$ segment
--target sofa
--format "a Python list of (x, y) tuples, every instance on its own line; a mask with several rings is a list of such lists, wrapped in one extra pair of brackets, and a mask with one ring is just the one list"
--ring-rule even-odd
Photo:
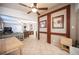
[(10, 38), (0, 39), (0, 54), (2, 54), (2, 55), (10, 53), (18, 49), (20, 50), (20, 54), (22, 54), (21, 48), (23, 45), (23, 43), (15, 37), (8, 37)]

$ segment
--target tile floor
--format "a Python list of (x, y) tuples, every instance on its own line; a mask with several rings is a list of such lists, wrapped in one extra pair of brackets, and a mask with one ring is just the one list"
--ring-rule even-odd
[(51, 44), (49, 44), (43, 39), (39, 40), (38, 41), (35, 37), (31, 36), (28, 38), (24, 39), (24, 41), (21, 41), (25, 44), (24, 45), (22, 49), (22, 54), (25, 55), (67, 55), (68, 53), (55, 46)]

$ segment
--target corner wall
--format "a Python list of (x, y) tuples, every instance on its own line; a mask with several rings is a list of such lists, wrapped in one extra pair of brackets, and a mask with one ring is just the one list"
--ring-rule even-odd
[[(69, 4), (71, 5), (70, 12), (71, 10), (70, 15), (70, 28), (69, 26), (70, 30), (69, 33), (70, 31), (70, 37), (73, 41), (73, 46), (76, 39), (76, 15), (75, 4)], [(58, 41), (59, 41), (59, 36), (59, 35), (54, 36), (55, 35), (51, 36), (51, 42), (53, 42), (57, 40)], [(44, 14), (40, 16), (39, 17), (43, 16), (47, 14), (49, 14), (50, 13), (46, 13), (46, 14)], [(61, 7), (57, 9), (63, 8)], [(52, 11), (58, 10), (56, 9)], [(58, 36), (57, 38), (56, 36), (57, 36)], [(65, 4), (65, 6), (66, 6), (66, 5)], [(50, 12), (51, 12), (51, 11), (50, 10)], [(61, 36), (62, 35), (60, 35), (60, 36)], [(46, 40), (47, 40), (47, 39), (46, 38)]]

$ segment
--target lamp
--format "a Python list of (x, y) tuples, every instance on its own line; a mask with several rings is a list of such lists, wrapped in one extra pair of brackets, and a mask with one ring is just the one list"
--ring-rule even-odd
[(37, 10), (38, 9), (34, 8), (33, 7), (32, 12), (37, 12)]

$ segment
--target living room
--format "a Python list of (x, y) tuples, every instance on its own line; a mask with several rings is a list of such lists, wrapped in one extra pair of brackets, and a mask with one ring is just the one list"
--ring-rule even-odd
[[(45, 55), (71, 55), (75, 54), (77, 55), (79, 51), (79, 34), (78, 29), (79, 31), (79, 26), (76, 24), (79, 24), (79, 16), (78, 18), (79, 12), (78, 13), (79, 9), (79, 4), (71, 3), (70, 4), (66, 3), (0, 3), (0, 40), (1, 38), (0, 45), (0, 49), (1, 53), (0, 54), (5, 55), (3, 54), (14, 55), (20, 55), (18, 54), (25, 55), (40, 55), (38, 54)], [(35, 12), (31, 11), (33, 10), (34, 7), (37, 11)], [(9, 45), (11, 46), (8, 46)]]

